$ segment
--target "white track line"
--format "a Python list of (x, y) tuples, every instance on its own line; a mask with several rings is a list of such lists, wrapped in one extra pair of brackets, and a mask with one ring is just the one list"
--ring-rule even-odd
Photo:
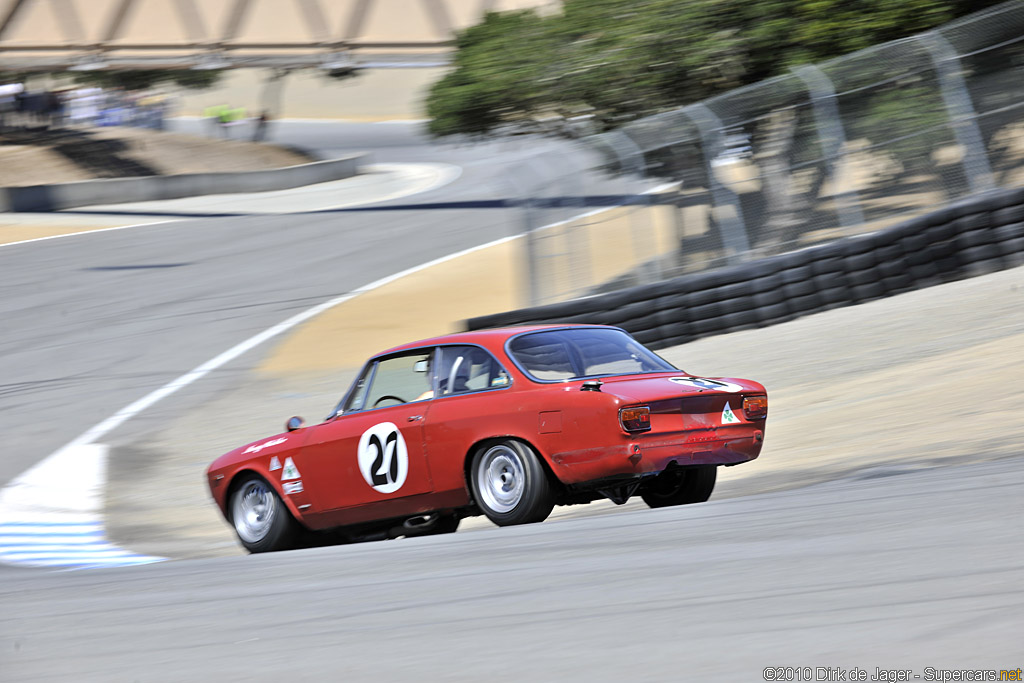
[[(104, 540), (101, 515), (107, 450), (98, 440), (159, 401), (182, 389), (254, 348), (334, 307), (400, 279), (440, 264), (520, 238), (516, 234), (432, 260), (380, 279), (299, 313), (244, 341), (123, 408), (110, 417), (91, 428), (17, 478), (0, 492), (0, 536), (14, 536), (13, 528), (26, 523), (38, 525), (44, 531), (47, 525), (81, 524), (89, 532), (101, 531), (94, 553), (75, 556), (68, 547), (53, 556), (33, 552), (23, 544), (15, 546), (0, 546), (0, 561), (41, 566), (109, 566), (160, 561), (164, 558), (135, 555), (112, 546)], [(589, 216), (617, 207), (604, 207), (582, 214), (575, 219)], [(656, 193), (674, 185), (670, 183), (647, 190), (644, 194)], [(574, 219), (566, 219), (543, 228), (554, 227)]]
[(164, 220), (103, 228), (92, 229), (84, 228), (75, 232), (66, 233), (5, 243), (0, 243), (0, 248), (36, 242), (58, 239), (85, 234), (100, 233), (135, 228), (162, 225), (170, 223), (179, 222), (184, 219), (172, 219), (170, 220)]

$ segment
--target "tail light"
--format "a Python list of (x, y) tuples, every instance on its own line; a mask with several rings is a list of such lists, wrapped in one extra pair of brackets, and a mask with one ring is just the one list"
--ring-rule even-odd
[(642, 432), (650, 430), (650, 409), (646, 406), (619, 409), (619, 418), (623, 429), (628, 432)]
[(743, 411), (747, 420), (762, 419), (766, 417), (768, 405), (766, 396), (755, 396), (745, 397), (743, 401)]

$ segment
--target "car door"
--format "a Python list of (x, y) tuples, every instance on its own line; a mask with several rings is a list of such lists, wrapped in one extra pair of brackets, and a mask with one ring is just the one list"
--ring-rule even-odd
[[(431, 406), (430, 420), (425, 423), (426, 449), (431, 460), (434, 490), (441, 493), (466, 489), (464, 464), (469, 448), (481, 439), (498, 435), (522, 433), (523, 415), (508, 391), (512, 385), (511, 377), (502, 365), (484, 348), (468, 345), (440, 346), (437, 365), (438, 393)], [(534, 413), (527, 421), (535, 425), (536, 417)]]
[(299, 467), (305, 469), (304, 478), (317, 513), (378, 505), (387, 510), (387, 516), (403, 514), (403, 508), (393, 504), (396, 500), (429, 493), (433, 488), (424, 445), (424, 427), (433, 397), (432, 349), (421, 349), (378, 359), (367, 366), (340, 414), (314, 427), (301, 452)]

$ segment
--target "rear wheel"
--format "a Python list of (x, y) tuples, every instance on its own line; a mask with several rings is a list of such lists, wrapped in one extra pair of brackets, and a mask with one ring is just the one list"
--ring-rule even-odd
[(657, 508), (704, 502), (708, 500), (714, 488), (718, 466), (712, 465), (704, 465), (662, 473), (641, 492), (641, 497), (650, 508)]
[(509, 439), (494, 443), (479, 450), (472, 460), (470, 482), (475, 500), (481, 510), (491, 521), (500, 526), (516, 525), (543, 521), (547, 518), (554, 506), (555, 493), (536, 452), (529, 446), (521, 442)]
[(276, 551), (293, 547), (298, 535), (297, 525), (288, 510), (272, 487), (262, 478), (256, 475), (247, 475), (235, 488), (230, 501), (230, 520), (243, 546), (252, 553)]

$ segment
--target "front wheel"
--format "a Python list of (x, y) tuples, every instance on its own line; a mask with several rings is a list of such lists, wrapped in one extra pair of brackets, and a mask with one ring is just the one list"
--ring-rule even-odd
[(298, 535), (296, 522), (273, 488), (262, 478), (256, 475), (248, 475), (241, 481), (232, 494), (230, 502), (230, 520), (243, 546), (251, 553), (267, 552), (287, 549), (294, 546)]
[(554, 506), (555, 493), (536, 452), (529, 446), (521, 442), (509, 439), (481, 448), (472, 460), (470, 482), (475, 501), (482, 511), (491, 521), (500, 526), (506, 526), (538, 522), (547, 518)]
[(702, 465), (662, 473), (641, 492), (641, 497), (650, 508), (657, 508), (704, 502), (708, 500), (715, 486), (717, 471), (717, 465)]

